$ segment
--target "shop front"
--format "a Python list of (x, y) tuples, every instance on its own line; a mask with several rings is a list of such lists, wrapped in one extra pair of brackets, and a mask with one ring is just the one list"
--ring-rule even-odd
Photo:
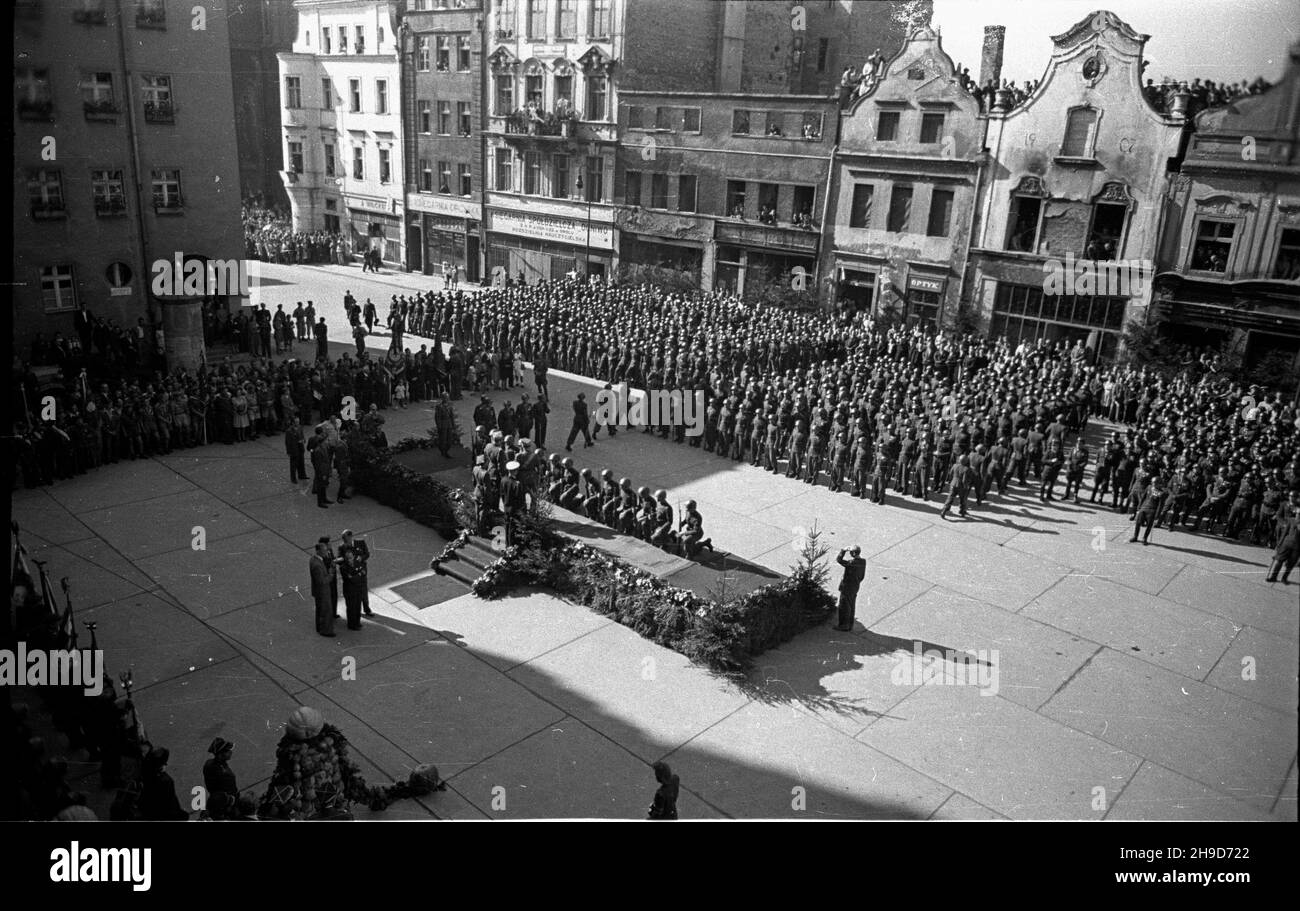
[(746, 282), (752, 286), (764, 282), (783, 282), (794, 279), (802, 269), (804, 287), (815, 294), (814, 286), (819, 236), (815, 232), (771, 226), (743, 224), (719, 221), (715, 227), (716, 261), (713, 288), (741, 295), (746, 294)]
[(352, 256), (359, 258), (366, 250), (377, 250), (382, 261), (394, 265), (403, 265), (403, 244), (401, 215), (393, 213), (398, 205), (395, 200), (367, 197), (347, 196), (345, 200)]
[(914, 271), (909, 267), (906, 286), (906, 294), (903, 300), (902, 317), (908, 328), (919, 325), (928, 330), (936, 330), (941, 323), (944, 298), (948, 280), (946, 275), (923, 271)]
[(409, 195), (407, 199), (408, 227), (409, 270), (429, 275), (440, 275), (453, 269), (459, 280), (477, 284), (481, 278), (481, 265), (479, 259), (479, 208), (477, 204), (463, 200), (423, 195)]
[(530, 284), (540, 281), (558, 281), (573, 273), (603, 277), (613, 272), (613, 226), (603, 222), (594, 222), (551, 215), (507, 211), (489, 208), (487, 212), (487, 266), (489, 274), (495, 274), (499, 267), (506, 278)]

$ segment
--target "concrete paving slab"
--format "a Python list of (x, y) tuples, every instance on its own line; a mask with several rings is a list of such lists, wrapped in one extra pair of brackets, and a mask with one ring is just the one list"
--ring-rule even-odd
[(59, 545), (75, 541), (80, 541), (93, 537), (94, 533), (66, 508), (48, 495), (44, 489), (15, 491), (11, 504), (11, 517), (20, 525), (20, 538), (29, 549), (33, 536), (38, 536), (50, 544)]
[[(224, 501), (236, 505), (305, 488), (307, 484), (290, 482), (287, 456), (280, 463), (272, 459), (242, 459), (237, 466), (230, 465), (227, 459), (196, 456), (186, 452), (163, 458), (164, 463), (183, 476)], [(240, 453), (250, 448), (241, 446)]]
[(1230, 620), (1240, 625), (1254, 627), (1282, 637), (1296, 639), (1300, 634), (1296, 623), (1297, 589), (1289, 586), (1256, 586), (1244, 581), (1238, 573), (1213, 572), (1189, 565), (1173, 579), (1160, 593), (1161, 598), (1181, 604), (1189, 605)]
[(1095, 658), (1040, 710), (1042, 714), (1129, 752), (1148, 759), (1222, 793), (1267, 812), (1271, 809), (1295, 756), (1297, 739), (1294, 712), (1280, 712), (1107, 648)]
[(453, 631), (459, 643), (493, 666), (504, 671), (545, 654), (614, 622), (582, 606), (573, 604), (537, 589), (522, 589), (498, 599), (484, 600), (468, 593), (420, 610), (418, 616), (420, 621), (447, 633)]
[(834, 550), (856, 544), (862, 548), (862, 556), (869, 558), (930, 527), (930, 522), (922, 515), (898, 509), (883, 509), (867, 500), (861, 500), (845, 495), (816, 495), (809, 493), (753, 513), (752, 518), (781, 529), (784, 533), (781, 539), (772, 543), (786, 543), (798, 537), (797, 529), (811, 529), (815, 523), (824, 533), (822, 540)]
[[(290, 541), (301, 542), (301, 547), (310, 548), (321, 535), (328, 534), (333, 538), (332, 543), (337, 550), (339, 534), (345, 527), (360, 536), (394, 524), (402, 519), (399, 513), (368, 498), (359, 495), (340, 504), (335, 503), (326, 509), (318, 508), (314, 497), (290, 492), (280, 496), (261, 499), (245, 504), (244, 511), (248, 516)], [(330, 487), (330, 499), (334, 498), (337, 485), (336, 479)]]
[[(95, 563), (92, 559), (96, 557), (116, 564), (120, 561), (110, 560), (111, 548), (96, 538), (87, 541), (71, 542), (65, 548), (46, 545), (24, 544), (28, 552), (28, 567), (39, 595), (40, 585), (36, 560), (45, 561), (53, 593), (60, 608), (65, 606), (66, 600), (61, 587), (61, 580), (67, 577), (75, 611), (115, 601), (155, 588), (155, 582), (131, 567), (120, 574)], [(80, 556), (78, 551), (86, 551), (87, 557)]]
[(676, 653), (656, 645), (617, 623), (611, 623), (512, 669), (507, 676), (616, 741), (647, 762), (654, 762), (747, 702), (749, 698)]
[(1017, 610), (1045, 591), (1065, 574), (1066, 569), (992, 543), (979, 540), (949, 528), (935, 527), (923, 531), (874, 556), (874, 563), (879, 566), (896, 567), (931, 580), (950, 590), (1013, 611)]
[(196, 489), (195, 485), (160, 462), (150, 459), (143, 459), (118, 464), (68, 480), (62, 480), (47, 489), (49, 496), (71, 513), (78, 516), (91, 510), (100, 509), (188, 492)]
[(1102, 819), (1105, 809), (1094, 805), (1094, 789), (1099, 787), (1114, 795), (1135, 773), (1142, 759), (1097, 738), (1079, 733), (1001, 697), (985, 695), (971, 686), (927, 685), (917, 689), (885, 717), (870, 726), (856, 738), (908, 763), (911, 767), (1001, 814), (1013, 819)]
[(950, 789), (792, 707), (752, 703), (714, 725), (666, 759), (684, 784), (733, 818), (820, 819), (926, 819), (952, 794)]
[(987, 656), (996, 669), (997, 692), (1004, 698), (1033, 710), (1044, 703), (1099, 649), (1096, 643), (992, 606), (953, 595), (941, 589), (933, 589), (871, 627), (868, 635), (883, 639), (879, 647), (897, 646), (898, 650), (890, 653), (890, 665), (914, 662), (917, 649), (924, 654), (930, 648)]
[[(566, 717), (458, 775), (450, 783), (492, 819), (594, 818), (639, 820), (645, 818), (657, 787), (651, 767), (573, 717)], [(717, 818), (721, 815), (694, 796), (683, 781), (678, 801), (679, 819)]]
[(492, 666), (448, 641), (432, 641), (370, 665), (355, 681), (332, 680), (318, 689), (347, 710), (364, 716), (371, 728), (412, 756), (438, 756), (437, 765), (447, 779), (562, 718), (564, 712), (499, 674)]
[(206, 551), (183, 550), (138, 559), (137, 565), (198, 618), (207, 619), (276, 597), (289, 597), (288, 593), (296, 586), (304, 598), (310, 600), (309, 556), (307, 551), (296, 549), (273, 532), (263, 530), (209, 542)]
[[(183, 609), (150, 594), (141, 592), (88, 610), (77, 610), (75, 615), (78, 623), (95, 622), (98, 645), (105, 651), (106, 670), (116, 685), (120, 673), (130, 670), (138, 692), (159, 682), (182, 676), (238, 656), (239, 652), (219, 635)], [(90, 637), (83, 627), (79, 632), (80, 644), (89, 645)]]
[(1297, 670), (1300, 666), (1300, 645), (1295, 641), (1248, 627), (1240, 630), (1205, 682), (1255, 702), (1285, 711), (1293, 711), (1300, 702), (1300, 687), (1297, 680)]
[(933, 821), (1006, 821), (1006, 818), (962, 794), (954, 792), (948, 800), (929, 818)]
[(1106, 528), (1098, 526), (1104, 533), (1096, 538), (1090, 534), (1064, 533), (1055, 536), (1024, 532), (1007, 542), (1006, 546), (1070, 568), (1073, 572), (1110, 581), (1153, 595), (1157, 594), (1187, 565), (1181, 562), (1165, 560), (1151, 548), (1138, 549), (1142, 545), (1129, 545), (1125, 542), (1111, 544)]
[(1107, 821), (1132, 820), (1219, 821), (1269, 821), (1267, 813), (1204, 786), (1184, 776), (1148, 761), (1143, 763), (1138, 772), (1115, 801), (1106, 817)]
[(1273, 808), (1271, 815), (1273, 819), (1290, 822), (1297, 822), (1297, 768), (1294, 760), (1281, 793)]
[(372, 556), (367, 565), (369, 586), (373, 589), (389, 586), (395, 582), (429, 570), (429, 563), (448, 543), (434, 530), (408, 520), (403, 520), (363, 533), (353, 526), (335, 523), (330, 532), (336, 548), (341, 541), (341, 531), (348, 527), (359, 537), (365, 540)]
[(170, 496), (82, 513), (82, 520), (101, 537), (122, 553), (134, 559), (193, 548), (196, 538), (194, 528), (200, 528), (209, 546), (216, 541), (255, 531), (260, 525), (245, 514), (204, 490), (193, 490)]
[(1195, 679), (1204, 679), (1219, 660), (1236, 633), (1231, 622), (1196, 609), (1132, 590), (1098, 578), (1073, 575), (1064, 579), (1021, 612), (1025, 616)]

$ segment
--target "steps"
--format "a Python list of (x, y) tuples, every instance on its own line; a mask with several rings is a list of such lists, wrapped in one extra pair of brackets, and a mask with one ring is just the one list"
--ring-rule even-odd
[(451, 558), (440, 564), (440, 570), (446, 575), (468, 586), (478, 579), (489, 564), (496, 560), (500, 555), (494, 551), (486, 540), (472, 537), (464, 546), (455, 551)]

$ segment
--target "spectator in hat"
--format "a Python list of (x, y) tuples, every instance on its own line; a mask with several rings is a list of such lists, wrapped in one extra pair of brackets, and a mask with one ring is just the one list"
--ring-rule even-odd
[(309, 561), (312, 594), (315, 606), (316, 630), (318, 634), (328, 637), (335, 637), (334, 627), (337, 599), (333, 595), (337, 573), (328, 545), (330, 540), (329, 536), (322, 536), (317, 542), (314, 553)]
[(218, 820), (232, 818), (236, 811), (239, 791), (235, 774), (228, 764), (233, 754), (234, 744), (218, 736), (211, 743), (208, 750), (212, 757), (203, 766), (204, 787), (207, 792), (207, 812), (211, 819)]

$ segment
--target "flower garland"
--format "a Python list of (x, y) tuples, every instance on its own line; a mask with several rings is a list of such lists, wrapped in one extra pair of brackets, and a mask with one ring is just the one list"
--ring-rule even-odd
[(430, 568), (439, 575), (444, 575), (441, 564), (449, 559), (470, 540), (471, 535), (468, 529), (462, 529), (456, 537), (444, 547), (440, 554), (430, 562)]
[(471, 590), (476, 596), (489, 599), (504, 593), (507, 589), (506, 581), (510, 578), (514, 570), (514, 564), (520, 553), (518, 546), (512, 546), (507, 548), (502, 556), (488, 565), (483, 572), (472, 584)]

